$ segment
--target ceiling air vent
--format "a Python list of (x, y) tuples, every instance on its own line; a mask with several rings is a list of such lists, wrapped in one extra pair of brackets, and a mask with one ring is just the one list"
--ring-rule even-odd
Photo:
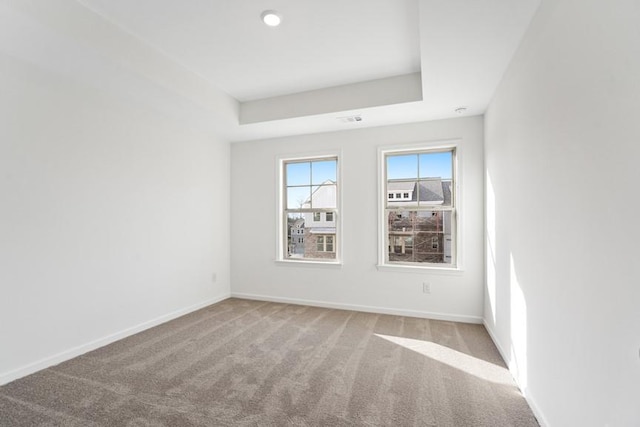
[(363, 120), (361, 115), (354, 115), (352, 116), (339, 117), (336, 119), (340, 121), (343, 123), (351, 123), (362, 122)]

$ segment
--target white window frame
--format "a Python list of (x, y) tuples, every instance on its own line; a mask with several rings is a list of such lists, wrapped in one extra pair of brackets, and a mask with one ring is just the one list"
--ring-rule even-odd
[[(342, 203), (341, 176), (341, 152), (332, 151), (330, 152), (323, 152), (309, 153), (287, 156), (280, 156), (276, 158), (277, 176), (277, 194), (276, 219), (277, 223), (276, 228), (277, 232), (276, 241), (276, 255), (275, 260), (277, 263), (289, 265), (301, 265), (334, 266), (341, 267), (342, 263), (342, 222), (341, 207)], [(334, 159), (337, 161), (336, 174), (336, 207), (331, 209), (324, 209), (323, 212), (330, 211), (334, 213), (334, 220), (336, 232), (333, 243), (333, 252), (336, 257), (332, 259), (316, 258), (286, 258), (287, 242), (287, 220), (286, 193), (286, 178), (285, 165), (290, 162), (320, 161)]]
[[(377, 266), (378, 270), (418, 272), (430, 271), (453, 272), (459, 272), (463, 270), (462, 223), (463, 212), (462, 207), (462, 179), (461, 168), (463, 151), (460, 140), (446, 140), (406, 145), (384, 146), (378, 148), (378, 262)], [(386, 174), (387, 163), (386, 159), (388, 155), (397, 155), (427, 152), (440, 152), (449, 150), (453, 150), (452, 221), (452, 260), (450, 264), (439, 263), (389, 262), (388, 257), (387, 206), (388, 196)], [(430, 208), (425, 210), (439, 210)], [(412, 208), (406, 210), (416, 210)]]

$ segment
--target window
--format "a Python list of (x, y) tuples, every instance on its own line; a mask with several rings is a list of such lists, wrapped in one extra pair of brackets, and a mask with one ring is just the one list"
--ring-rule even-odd
[(381, 216), (380, 265), (386, 265), (436, 267), (456, 267), (457, 216), (456, 207), (456, 147), (393, 151), (381, 150), (381, 195), (395, 195), (395, 197), (381, 198)]
[[(330, 262), (337, 262), (336, 243), (338, 236), (337, 219), (338, 209), (338, 160), (336, 156), (326, 157), (281, 160), (281, 214), (283, 231), (279, 234), (282, 236), (278, 252), (278, 260), (306, 260)], [(295, 226), (304, 237), (296, 240), (286, 238), (288, 230)]]
[(325, 251), (328, 252), (334, 252), (334, 236), (328, 235), (325, 240)]
[(316, 241), (316, 250), (319, 252), (334, 252), (334, 236), (330, 235), (318, 235)]
[(432, 249), (438, 249), (439, 245), (438, 241), (438, 237), (437, 236), (433, 236), (431, 240), (432, 244)]
[(393, 199), (394, 198), (394, 194), (392, 193), (391, 192), (388, 196), (389, 199)]

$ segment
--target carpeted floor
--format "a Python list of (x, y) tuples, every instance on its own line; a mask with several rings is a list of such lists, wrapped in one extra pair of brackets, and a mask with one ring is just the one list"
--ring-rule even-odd
[(515, 384), (483, 326), (476, 325), (235, 299), (229, 299), (40, 372), (0, 387), (0, 425), (5, 426), (439, 426), (538, 426), (534, 416)]

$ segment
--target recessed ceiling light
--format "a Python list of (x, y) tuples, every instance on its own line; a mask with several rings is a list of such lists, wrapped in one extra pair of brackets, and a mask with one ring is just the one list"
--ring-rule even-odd
[(460, 115), (466, 113), (467, 109), (467, 107), (460, 107), (456, 109), (455, 108), (455, 112)]
[(262, 21), (268, 26), (273, 27), (280, 25), (282, 18), (280, 14), (276, 11), (274, 10), (266, 10), (262, 12), (261, 17)]

